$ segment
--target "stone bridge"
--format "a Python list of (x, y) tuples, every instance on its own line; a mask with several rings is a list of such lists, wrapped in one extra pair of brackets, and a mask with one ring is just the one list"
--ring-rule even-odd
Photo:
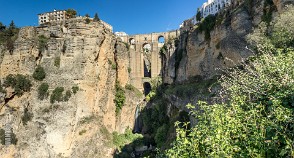
[(141, 34), (124, 36), (120, 37), (122, 41), (128, 43), (130, 46), (130, 70), (131, 84), (140, 90), (144, 90), (145, 94), (150, 92), (147, 90), (151, 88), (150, 80), (161, 77), (161, 67), (162, 69), (160, 51), (166, 41), (176, 38), (180, 35), (180, 31), (176, 30), (174, 31), (165, 32), (146, 34)]

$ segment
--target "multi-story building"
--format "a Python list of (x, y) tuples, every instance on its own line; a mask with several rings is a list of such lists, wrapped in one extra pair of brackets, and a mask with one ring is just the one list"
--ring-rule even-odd
[(43, 24), (48, 22), (61, 21), (65, 20), (67, 18), (66, 15), (66, 11), (64, 10), (54, 10), (53, 12), (49, 12), (38, 14), (38, 18), (39, 24)]
[(193, 27), (193, 25), (195, 25), (200, 22), (199, 21), (198, 22), (196, 17), (199, 10), (201, 14), (202, 19), (208, 16), (209, 15), (214, 15), (224, 8), (225, 8), (231, 5), (231, 0), (208, 0), (208, 2), (205, 2), (202, 6), (196, 13), (193, 17), (189, 19), (184, 21), (180, 26), (180, 29), (183, 30), (188, 30), (188, 29)]
[(214, 15), (224, 8), (230, 6), (231, 4), (231, 0), (208, 0), (208, 2), (204, 3), (201, 8), (200, 11), (203, 18), (207, 17), (209, 15)]

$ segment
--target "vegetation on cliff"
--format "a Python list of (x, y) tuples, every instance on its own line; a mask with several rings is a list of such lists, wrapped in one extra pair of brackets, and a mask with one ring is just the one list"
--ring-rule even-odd
[(13, 52), (14, 48), (14, 43), (18, 36), (19, 28), (16, 27), (13, 20), (10, 24), (9, 27), (7, 27), (0, 22), (0, 45), (4, 45), (6, 49), (10, 52), (10, 54)]
[(222, 103), (210, 105), (204, 102), (199, 102), (197, 106), (188, 105), (187, 107), (191, 109), (191, 115), (195, 117), (198, 123), (192, 128), (179, 128), (189, 124), (187, 123), (177, 123), (177, 137), (171, 149), (165, 151), (161, 156), (172, 157), (272, 157), (293, 157), (294, 155), (294, 93), (294, 67), (293, 63), (294, 59), (293, 41), (293, 27), (287, 27), (289, 21), (293, 21), (294, 7), (289, 7), (286, 12), (280, 15), (272, 24), (269, 28), (263, 27), (267, 25), (260, 25), (260, 29), (256, 29), (253, 34), (249, 36), (250, 42), (254, 44), (257, 51), (258, 55), (237, 68), (232, 69), (220, 79), (220, 83), (222, 87), (218, 96)]
[(28, 76), (25, 76), (20, 74), (14, 75), (11, 74), (7, 76), (6, 77), (4, 81), (4, 87), (11, 87), (13, 88), (15, 93), (18, 96), (20, 96), (25, 92), (31, 91), (30, 90), (32, 86), (32, 84)]

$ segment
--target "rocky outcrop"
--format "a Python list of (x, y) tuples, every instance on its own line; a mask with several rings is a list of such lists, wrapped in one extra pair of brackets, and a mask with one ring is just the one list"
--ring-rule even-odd
[[(257, 26), (261, 21), (263, 13), (262, 11), (264, 2), (260, 0), (252, 1), (252, 7), (246, 6), (247, 4), (237, 3), (231, 8), (222, 12), (217, 18), (219, 18), (214, 29), (210, 31), (210, 39), (205, 38), (205, 31), (199, 31), (199, 28), (195, 27), (187, 32), (182, 32), (178, 40), (170, 41), (167, 45), (167, 50), (163, 55), (163, 79), (164, 83), (182, 83), (188, 81), (192, 81), (196, 78), (210, 78), (215, 75), (220, 73), (223, 69), (237, 65), (252, 54), (252, 52), (249, 48), (249, 45), (246, 41), (246, 36), (250, 33), (254, 26)], [(278, 6), (280, 3), (276, 2)]]
[[(3, 80), (8, 74), (21, 74), (31, 76), (38, 64), (45, 69), (46, 77), (43, 81), (36, 81), (30, 76), (33, 86), (30, 92), (26, 93), (20, 97), (16, 96), (8, 101), (6, 101), (7, 105), (12, 109), (12, 128), (17, 137), (18, 141), (15, 147), (14, 157), (85, 157), (89, 155), (93, 157), (112, 157), (113, 148), (104, 144), (105, 137), (99, 132), (101, 127), (105, 127), (110, 132), (117, 130), (122, 133), (128, 127), (132, 128), (134, 123), (134, 116), (130, 114), (135, 111), (138, 100), (136, 96), (127, 99), (126, 106), (121, 110), (128, 115), (122, 114), (118, 121), (115, 111), (116, 107), (113, 101), (115, 97), (115, 84), (118, 80), (124, 87), (129, 81), (128, 70), (127, 70), (129, 62), (127, 49), (125, 45), (116, 39), (116, 37), (101, 22), (92, 22), (88, 25), (82, 20), (69, 20), (64, 23), (52, 23), (47, 26), (33, 27), (27, 27), (20, 30), (18, 38), (15, 43), (15, 49), (11, 54), (0, 47), (1, 62), (0, 78)], [(65, 91), (71, 90), (73, 86), (79, 86), (79, 91), (72, 95), (68, 101), (51, 103), (49, 98), (42, 101), (38, 99), (38, 94), (37, 89), (41, 83), (49, 83), (49, 94), (57, 87), (64, 87)], [(7, 113), (5, 113), (6, 106), (1, 106), (0, 121), (0, 128), (5, 126)], [(33, 117), (26, 125), (22, 125), (25, 108), (29, 111)], [(39, 42), (41, 34), (45, 37), (46, 43), (44, 47), (40, 48)], [(5, 55), (1, 55), (2, 51)]]

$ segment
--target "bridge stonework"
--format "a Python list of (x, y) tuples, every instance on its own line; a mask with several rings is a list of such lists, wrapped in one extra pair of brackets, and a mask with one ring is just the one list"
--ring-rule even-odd
[[(181, 34), (179, 30), (157, 33), (145, 34), (129, 35), (120, 37), (122, 41), (130, 45), (130, 66), (131, 70), (130, 75), (131, 80), (130, 83), (141, 91), (145, 90), (144, 89), (144, 83), (149, 82), (149, 84), (151, 80), (162, 76), (162, 67), (161, 60), (160, 51), (164, 44), (164, 43), (177, 37)], [(164, 38), (164, 42), (158, 40)], [(146, 67), (150, 71), (146, 72)]]

